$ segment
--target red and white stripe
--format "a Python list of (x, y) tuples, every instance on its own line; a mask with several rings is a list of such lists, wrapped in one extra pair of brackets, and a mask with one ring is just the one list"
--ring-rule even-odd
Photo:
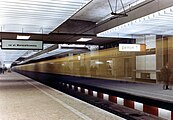
[(146, 105), (145, 104), (134, 101), (129, 100), (115, 96), (112, 96), (108, 94), (95, 91), (87, 89), (72, 85), (68, 84), (61, 83), (62, 86), (63, 84), (63, 86), (76, 91), (86, 94), (96, 97), (116, 103), (120, 105), (123, 105), (127, 107), (135, 109), (141, 111), (157, 116), (168, 120), (173, 120), (173, 110), (171, 113), (171, 111), (156, 107), (152, 106)]

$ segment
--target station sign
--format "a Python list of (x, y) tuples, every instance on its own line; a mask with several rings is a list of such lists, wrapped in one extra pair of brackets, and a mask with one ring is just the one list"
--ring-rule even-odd
[(43, 41), (39, 41), (29, 40), (2, 40), (2, 44), (1, 45), (2, 49), (13, 49), (28, 50), (42, 50), (43, 48)]
[(133, 52), (142, 52), (146, 51), (146, 45), (144, 44), (119, 44), (119, 51)]

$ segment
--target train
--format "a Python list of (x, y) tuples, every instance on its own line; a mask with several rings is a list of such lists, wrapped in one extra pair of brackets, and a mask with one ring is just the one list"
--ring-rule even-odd
[[(87, 53), (83, 53), (59, 58), (37, 62), (25, 64), (16, 66), (13, 68), (17, 71), (27, 71), (41, 73), (45, 73), (59, 75), (67, 75), (81, 77), (97, 78), (113, 80), (126, 80), (130, 81), (143, 80), (147, 79), (147, 82), (156, 82), (156, 78), (151, 72), (151, 76), (154, 76), (153, 78), (148, 78), (145, 76), (144, 78), (142, 75), (139, 77), (137, 69), (137, 65), (139, 66), (137, 63), (137, 57), (142, 56), (146, 56), (153, 57), (154, 54), (155, 56), (155, 52), (148, 54), (146, 50), (146, 52), (120, 52), (118, 48), (111, 48), (107, 49), (95, 51), (92, 51)], [(144, 68), (146, 68), (145, 65)]]

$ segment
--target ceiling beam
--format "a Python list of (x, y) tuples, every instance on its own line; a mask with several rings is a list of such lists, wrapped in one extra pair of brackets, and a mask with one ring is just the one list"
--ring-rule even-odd
[(173, 4), (172, 0), (147, 0), (142, 3), (136, 6), (133, 7), (135, 8), (129, 8), (131, 9), (127, 10), (128, 17), (117, 18), (115, 19), (110, 19), (110, 20), (105, 22), (100, 25), (98, 25), (95, 29), (95, 33), (99, 33), (109, 29), (120, 25), (142, 17), (158, 11), (169, 7), (173, 6)]

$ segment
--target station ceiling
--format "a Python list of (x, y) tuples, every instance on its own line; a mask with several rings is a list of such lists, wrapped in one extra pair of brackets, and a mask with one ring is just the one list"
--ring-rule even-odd
[[(119, 36), (115, 37), (98, 37), (97, 34), (104, 31), (117, 26), (136, 19), (144, 16), (153, 12), (169, 7), (173, 6), (172, 0), (119, 0), (43, 0), (29, 0), (25, 1), (21, 0), (0, 0), (0, 17), (0, 36), (1, 40), (4, 39), (8, 39), (15, 40), (17, 37), (17, 35), (29, 35), (31, 40), (41, 40), (45, 43), (57, 44), (61, 44), (65, 43), (70, 44), (88, 44), (95, 45), (104, 44), (112, 42), (116, 42), (117, 40), (124, 39)], [(124, 9), (126, 11), (128, 16), (124, 17), (110, 14), (113, 12), (116, 13), (124, 13)], [(81, 42), (75, 41), (82, 37), (85, 38), (92, 38), (92, 40), (87, 42)], [(2, 55), (10, 56), (10, 52), (3, 53), (2, 54), (3, 50), (1, 50)], [(13, 57), (10, 61), (15, 60)], [(16, 60), (18, 56), (16, 54)]]
[[(119, 40), (119, 37), (114, 38), (110, 37), (101, 37), (95, 36), (99, 33), (112, 28), (131, 21), (147, 15), (151, 12), (155, 12), (161, 9), (173, 6), (173, 2), (170, 0), (163, 1), (159, 0), (79, 0), (48, 0), (44, 1), (38, 0), (29, 0), (25, 1), (21, 0), (0, 0), (0, 9), (1, 7), (0, 16), (1, 14), (0, 23), (0, 39), (10, 39), (15, 40), (17, 35), (31, 35), (30, 39), (35, 40), (42, 40), (46, 43), (57, 43), (55, 44), (64, 43), (71, 43), (82, 44), (76, 40), (82, 37), (89, 37), (93, 39), (88, 42), (82, 42), (85, 44), (101, 44), (108, 43), (114, 41)], [(160, 24), (163, 20), (169, 22), (172, 18), (172, 11), (168, 14), (163, 14), (162, 19), (158, 20), (155, 22)], [(146, 23), (136, 27), (138, 28), (140, 27), (142, 28), (149, 27), (150, 31), (152, 29), (159, 30), (153, 25), (154, 23), (148, 24), (151, 22), (153, 22), (153, 20), (150, 21), (145, 21), (149, 23)], [(128, 16), (122, 18), (119, 16), (111, 15), (112, 12), (119, 13), (124, 13), (124, 9), (126, 11)], [(124, 29), (119, 33), (132, 34), (136, 34), (133, 32), (128, 32), (132, 27), (134, 28), (137, 26), (133, 26), (124, 31)], [(163, 29), (164, 25), (159, 24), (158, 27)], [(141, 31), (139, 29), (136, 33), (140, 34)], [(164, 19), (165, 15), (168, 19)], [(154, 31), (150, 32), (154, 35)], [(147, 34), (150, 34), (148, 31)]]
[[(38, 0), (29, 0), (25, 1), (21, 0), (1, 0), (0, 3), (1, 11), (0, 13), (1, 17), (0, 22), (1, 32), (1, 36), (0, 34), (1, 39), (16, 39), (17, 34), (26, 34), (31, 36), (30, 39), (37, 40), (42, 40), (46, 43), (74, 43), (79, 44), (79, 42), (76, 42), (77, 39), (83, 37), (90, 37), (94, 39), (86, 44), (100, 44), (115, 41), (118, 39), (116, 38), (100, 38), (96, 37), (95, 27), (97, 27), (96, 23), (100, 21), (106, 17), (109, 16), (112, 11), (110, 10), (121, 10), (123, 6), (126, 7), (132, 4), (137, 1), (141, 2), (145, 0), (117, 0), (102, 0), (58, 0), (48, 0), (44, 1)], [(121, 1), (124, 3), (122, 5)]]

